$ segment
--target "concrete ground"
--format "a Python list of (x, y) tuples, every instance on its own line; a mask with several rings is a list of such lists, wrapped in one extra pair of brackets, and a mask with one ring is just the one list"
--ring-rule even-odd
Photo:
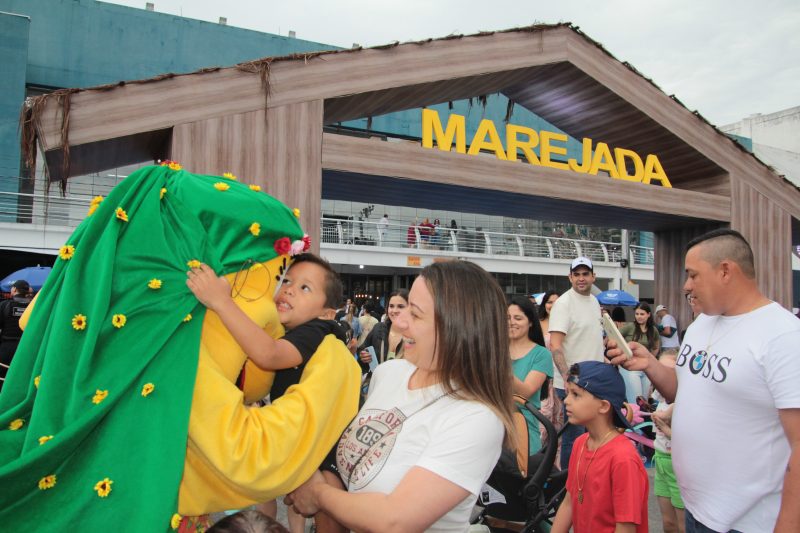
[(649, 480), (648, 508), (649, 528), (649, 533), (663, 533), (663, 527), (660, 509), (655, 495), (653, 490), (654, 482), (655, 468), (646, 468)]

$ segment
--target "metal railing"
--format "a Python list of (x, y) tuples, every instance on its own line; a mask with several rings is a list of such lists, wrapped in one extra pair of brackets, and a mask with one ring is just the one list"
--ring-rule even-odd
[[(480, 254), (498, 256), (511, 256), (550, 259), (572, 259), (581, 255), (588, 257), (594, 261), (608, 263), (619, 263), (623, 257), (622, 245), (618, 243), (583, 240), (465, 229), (388, 223), (321, 217), (321, 243), (361, 247), (379, 247)], [(653, 248), (631, 246), (630, 263), (637, 266), (653, 265)]]
[[(522, 257), (566, 260), (582, 255), (598, 262), (619, 263), (623, 256), (622, 247), (619, 243), (508, 233), (475, 229), (453, 228), (353, 220), (349, 218), (321, 217), (321, 243), (362, 247), (380, 247), (481, 254), (485, 255)], [(75, 228), (86, 216), (91, 198), (87, 197), (0, 192), (0, 222), (27, 223)], [(631, 245), (629, 260), (632, 266), (654, 265), (654, 248)]]
[(0, 222), (12, 222), (60, 226), (71, 228), (77, 227), (87, 214), (91, 198), (84, 197), (21, 193), (0, 191)]

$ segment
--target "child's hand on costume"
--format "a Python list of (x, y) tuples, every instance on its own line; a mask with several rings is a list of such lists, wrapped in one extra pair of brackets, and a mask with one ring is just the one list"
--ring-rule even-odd
[(227, 280), (223, 277), (218, 277), (212, 269), (207, 264), (201, 264), (199, 268), (194, 268), (187, 272), (187, 285), (199, 301), (212, 310), (218, 310), (219, 307), (231, 299), (231, 289)]

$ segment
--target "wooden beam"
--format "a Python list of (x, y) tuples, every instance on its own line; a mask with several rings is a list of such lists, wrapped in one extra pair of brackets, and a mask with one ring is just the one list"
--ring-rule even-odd
[(643, 79), (642, 76), (618, 61), (611, 60), (608, 55), (592, 43), (574, 32), (568, 36), (568, 61), (639, 109), (732, 175), (747, 176), (748, 183), (793, 216), (800, 218), (800, 189), (790, 184), (762, 164), (735, 142), (683, 106), (674, 101), (659, 88)]
[(396, 177), (483, 189), (490, 189), (527, 195), (569, 200), (596, 205), (609, 205), (641, 211), (647, 211), (691, 218), (726, 222), (730, 221), (730, 200), (722, 196), (622, 181), (600, 176), (594, 176), (518, 162), (500, 161), (492, 155), (482, 154), (473, 156), (424, 148), (413, 142), (386, 142), (375, 139), (364, 139), (333, 134), (323, 134), (322, 168), (364, 174)]
[[(573, 31), (564, 27), (532, 32), (511, 32), (401, 45), (387, 49), (370, 49), (321, 55), (305, 61), (301, 59), (273, 62), (269, 69), (270, 92), (267, 100), (258, 74), (248, 73), (234, 67), (140, 83), (132, 83), (108, 89), (78, 92), (71, 96), (69, 142), (76, 145), (218, 117), (313, 100), (331, 98), (403, 86), (511, 70), (564, 60), (566, 36)], [(61, 147), (62, 116), (55, 99), (50, 99), (43, 113), (39, 133), (45, 151)]]
[(305, 231), (312, 236), (313, 249), (318, 252), (319, 246), (314, 237), (320, 235), (321, 191), (321, 157), (323, 105), (321, 100), (303, 103), (209, 119), (176, 126), (173, 131), (172, 150), (171, 157), (193, 172), (220, 175), (225, 172), (233, 172), (242, 182), (260, 185), (263, 190), (293, 208), (298, 207), (301, 212), (300, 222)]

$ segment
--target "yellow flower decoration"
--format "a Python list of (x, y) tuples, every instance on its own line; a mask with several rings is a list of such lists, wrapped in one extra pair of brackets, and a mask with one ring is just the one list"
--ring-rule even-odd
[(46, 490), (51, 488), (56, 485), (56, 474), (51, 474), (40, 479), (38, 483), (39, 490)]
[(39, 388), (39, 387), (41, 376), (39, 375), (34, 378), (34, 384), (37, 389)]
[(160, 199), (164, 199), (163, 198), (168, 190), (165, 188), (161, 188), (160, 191)]
[(50, 440), (54, 438), (53, 435), (49, 435), (47, 436), (43, 436), (38, 438), (39, 445), (43, 445), (44, 444)]
[(258, 236), (260, 234), (261, 228), (260, 224), (256, 222), (255, 222), (250, 225), (249, 229), (250, 233), (254, 236)]
[(182, 167), (179, 163), (172, 161), (168, 164), (168, 166), (171, 170), (176, 171), (182, 170)]
[(198, 268), (201, 266), (201, 262), (200, 261), (196, 259), (193, 259), (187, 262), (187, 266), (190, 268)]
[(16, 419), (9, 423), (9, 429), (13, 431), (19, 430), (24, 424), (25, 423), (23, 419)]
[(156, 290), (161, 288), (162, 286), (162, 282), (160, 279), (152, 278), (148, 283), (148, 287), (151, 289)]
[(146, 383), (143, 387), (141, 393), (142, 396), (145, 397), (152, 393), (155, 388), (154, 384), (152, 383)]
[(63, 260), (69, 260), (73, 257), (75, 249), (74, 245), (64, 245), (59, 248), (59, 257)]
[(89, 216), (93, 214), (102, 202), (104, 198), (103, 196), (95, 196), (90, 202), (90, 207), (88, 211), (87, 216)]
[(237, 179), (237, 177), (233, 174), (229, 172), (225, 172), (224, 174), (223, 172), (223, 177), (227, 179), (236, 181)]
[(214, 184), (214, 188), (220, 191), (225, 191), (229, 189), (231, 187), (227, 184), (222, 182), (218, 182)]
[(193, 314), (189, 313), (183, 318), (183, 322), (188, 322), (192, 320), (192, 315)]
[(77, 314), (72, 317), (71, 323), (74, 330), (84, 330), (87, 325), (87, 319), (85, 315), (81, 314)]
[(173, 514), (170, 521), (170, 525), (171, 529), (176, 530), (178, 529), (182, 520), (182, 516), (180, 514), (176, 513), (174, 514)]
[(294, 216), (298, 218), (300, 217), (300, 212), (299, 208), (294, 208), (293, 211)]
[(115, 210), (115, 214), (116, 218), (125, 222), (128, 222), (128, 216), (125, 210), (120, 207), (119, 207)]
[(112, 323), (117, 329), (124, 327), (127, 321), (126, 315), (122, 314), (115, 314), (112, 318)]
[(92, 399), (93, 404), (98, 404), (102, 402), (108, 395), (108, 390), (100, 390), (98, 389)]
[(104, 498), (108, 496), (112, 489), (111, 485), (112, 485), (113, 481), (106, 477), (102, 480), (97, 482), (94, 487), (94, 489), (98, 494), (99, 497)]
[(251, 184), (249, 187), (250, 189), (257, 192), (261, 191), (261, 187), (258, 185)]

